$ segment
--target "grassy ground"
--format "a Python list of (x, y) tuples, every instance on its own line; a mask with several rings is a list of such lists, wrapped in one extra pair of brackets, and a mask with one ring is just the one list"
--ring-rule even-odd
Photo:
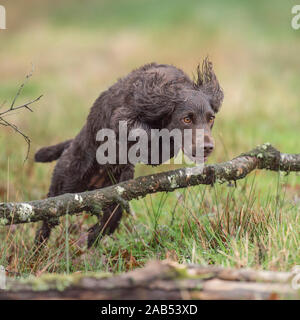
[[(32, 160), (34, 152), (37, 148), (73, 137), (83, 125), (89, 109), (96, 97), (119, 77), (126, 74), (134, 68), (150, 61), (174, 64), (192, 75), (199, 60), (208, 54), (214, 62), (216, 72), (225, 91), (224, 105), (216, 121), (214, 131), (217, 147), (210, 163), (225, 161), (264, 142), (270, 142), (283, 152), (299, 153), (300, 90), (299, 69), (300, 32), (290, 27), (292, 1), (237, 1), (157, 1), (43, 1), (31, 0), (15, 3), (4, 1), (7, 13), (8, 29), (0, 32), (0, 101), (11, 101), (19, 85), (34, 63), (35, 72), (19, 100), (20, 103), (44, 93), (42, 100), (34, 106), (35, 113), (20, 112), (8, 118), (30, 136), (32, 143), (30, 159), (23, 165), (27, 147), (22, 138), (6, 128), (0, 127), (0, 201), (22, 201), (42, 198), (46, 195), (54, 164), (35, 164)], [(37, 225), (27, 225), (0, 229), (0, 263), (14, 273), (39, 275), (44, 272), (83, 272), (93, 270), (119, 272), (140, 266), (150, 259), (172, 259), (176, 261), (278, 270), (288, 270), (300, 263), (300, 228), (299, 217), (300, 195), (300, 178), (296, 174), (284, 175), (265, 172), (256, 172), (237, 184), (236, 188), (225, 185), (212, 187), (201, 186), (166, 194), (157, 194), (130, 203), (135, 215), (123, 219), (120, 229), (113, 236), (104, 238), (98, 247), (87, 252), (77, 240), (95, 220), (87, 216), (63, 218), (61, 226), (56, 229), (47, 247), (37, 256), (32, 253), (32, 242)], [(155, 169), (140, 165), (136, 171), (136, 176), (169, 169), (167, 165)]]

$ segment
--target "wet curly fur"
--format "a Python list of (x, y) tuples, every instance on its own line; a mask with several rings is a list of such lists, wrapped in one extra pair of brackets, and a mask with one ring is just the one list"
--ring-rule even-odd
[[(206, 108), (199, 112), (204, 114), (209, 108), (209, 112), (215, 113), (219, 111), (223, 98), (223, 92), (215, 75), (210, 61), (205, 59), (202, 65), (197, 68), (196, 80), (192, 81), (184, 72), (174, 66), (154, 63), (147, 64), (133, 71), (125, 77), (119, 80), (107, 90), (100, 94), (91, 109), (85, 124), (79, 133), (75, 138), (56, 145), (40, 149), (35, 155), (35, 162), (49, 162), (58, 159), (53, 174), (48, 197), (51, 197), (66, 193), (76, 193), (101, 188), (133, 178), (134, 174), (134, 168), (132, 164), (101, 165), (97, 163), (95, 154), (100, 142), (96, 142), (96, 133), (103, 128), (111, 128), (118, 134), (119, 121), (127, 121), (128, 130), (135, 128), (142, 128), (148, 132), (151, 128), (160, 129), (167, 128), (171, 129), (180, 125), (176, 122), (181, 113), (185, 111), (185, 106), (190, 96), (202, 101)], [(88, 230), (88, 247), (92, 245), (105, 234), (110, 234), (118, 227), (122, 214), (123, 208), (118, 203), (105, 209), (99, 222)], [(45, 221), (36, 234), (36, 242), (40, 243), (45, 241), (49, 238), (52, 228), (58, 224), (59, 220)], [(194, 104), (189, 105), (189, 109), (196, 108)], [(178, 112), (177, 118), (172, 117)]]

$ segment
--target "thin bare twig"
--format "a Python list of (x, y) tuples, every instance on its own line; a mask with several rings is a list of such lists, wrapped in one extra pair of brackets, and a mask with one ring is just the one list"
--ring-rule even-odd
[[(31, 112), (33, 112), (33, 110), (28, 106), (40, 100), (42, 96), (43, 95), (41, 95), (35, 99), (28, 102), (24, 104), (16, 106), (15, 105), (18, 98), (20, 96), (25, 85), (33, 74), (34, 69), (32, 65), (32, 69), (30, 73), (26, 75), (24, 82), (22, 83), (18, 89), (16, 94), (12, 101), (12, 102), (9, 108), (1, 112), (0, 113), (0, 125), (4, 126), (5, 127), (9, 127), (19, 134), (23, 137), (27, 144), (27, 151), (26, 156), (24, 162), (27, 160), (29, 155), (31, 142), (30, 138), (24, 133), (14, 124), (4, 119), (4, 117), (6, 117), (9, 115), (14, 114), (11, 112), (21, 109), (26, 109)], [(6, 101), (5, 101), (1, 104), (0, 109), (3, 108), (6, 103)]]

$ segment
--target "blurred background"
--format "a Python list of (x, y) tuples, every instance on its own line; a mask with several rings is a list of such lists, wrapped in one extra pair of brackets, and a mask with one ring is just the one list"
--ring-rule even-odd
[[(216, 150), (210, 162), (225, 161), (264, 142), (270, 142), (284, 152), (299, 152), (300, 88), (299, 72), (300, 68), (300, 32), (291, 28), (291, 11), (294, 1), (263, 1), (173, 0), (109, 0), (70, 1), (44, 0), (4, 1), (0, 3), (6, 7), (7, 29), (0, 31), (0, 102), (7, 101), (6, 106), (11, 102), (19, 86), (34, 65), (34, 73), (16, 103), (25, 102), (43, 94), (43, 98), (33, 106), (34, 114), (23, 109), (7, 118), (29, 136), (32, 142), (29, 160), (23, 165), (27, 146), (21, 136), (6, 128), (0, 126), (0, 199), (15, 201), (40, 198), (45, 196), (54, 164), (34, 164), (32, 160), (34, 153), (39, 147), (56, 143), (72, 137), (77, 134), (83, 125), (93, 102), (101, 92), (134, 68), (153, 61), (176, 65), (192, 77), (198, 63), (207, 55), (213, 60), (216, 73), (225, 92), (224, 105), (217, 117), (214, 133), (216, 141)], [(137, 175), (153, 172), (152, 168), (141, 166), (137, 169)], [(262, 179), (261, 184), (273, 184), (272, 180)], [(269, 173), (258, 173), (267, 177)]]
[[(14, 124), (32, 140), (29, 158), (25, 163), (27, 145), (22, 136), (0, 125), (0, 201), (24, 201), (44, 198), (48, 191), (54, 164), (33, 163), (34, 152), (39, 148), (60, 142), (75, 136), (83, 126), (91, 106), (100, 93), (133, 69), (150, 62), (174, 64), (192, 77), (198, 63), (208, 55), (214, 64), (215, 71), (225, 92), (224, 104), (216, 120), (213, 132), (216, 142), (216, 149), (209, 163), (226, 161), (265, 142), (271, 143), (283, 152), (299, 153), (300, 87), (300, 32), (291, 28), (291, 8), (297, 2), (288, 0), (254, 0), (250, 1), (230, 0), (112, 0), (0, 0), (6, 9), (7, 30), (0, 30), (0, 106), (5, 102), (0, 111), (9, 107), (20, 86), (33, 67), (34, 71), (17, 100), (18, 105), (43, 95), (41, 100), (32, 105), (33, 113), (22, 109), (4, 118)], [(122, 220), (119, 230), (111, 237), (105, 237), (96, 250), (85, 253), (78, 239), (97, 220), (84, 214), (74, 217), (64, 217), (39, 257), (32, 253), (32, 243), (37, 224), (3, 227), (0, 231), (0, 263), (14, 274), (39, 274), (49, 271), (63, 272), (96, 270), (118, 272), (135, 268), (154, 258), (196, 263), (278, 270), (289, 270), (295, 265), (299, 265), (299, 228), (300, 178), (298, 174), (283, 175), (272, 172), (257, 171), (240, 181), (234, 189), (228, 185), (202, 186), (148, 196), (142, 200), (130, 201), (134, 215)], [(136, 169), (136, 176), (164, 170), (169, 170), (171, 166), (149, 167), (140, 164)]]

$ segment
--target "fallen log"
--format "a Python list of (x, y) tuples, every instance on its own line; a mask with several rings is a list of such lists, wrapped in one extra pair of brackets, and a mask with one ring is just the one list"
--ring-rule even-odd
[(122, 299), (126, 300), (137, 299), (251, 299), (300, 299), (300, 291), (292, 287), (292, 280), (295, 275), (291, 272), (257, 271), (248, 269), (238, 269), (193, 265), (181, 265), (168, 261), (151, 261), (143, 268), (119, 275), (113, 276), (109, 274), (93, 273), (84, 275), (80, 274), (65, 275), (59, 274), (45, 274), (38, 278), (32, 278), (7, 281), (7, 288), (0, 291), (0, 299), (94, 299), (99, 300)]
[(59, 196), (46, 199), (20, 203), (0, 203), (0, 225), (4, 226), (6, 225), (33, 222), (55, 218), (68, 214), (73, 215), (84, 211), (97, 214), (104, 208), (116, 202), (122, 204), (126, 201), (146, 196), (148, 194), (159, 192), (169, 192), (181, 188), (203, 184), (210, 185), (217, 183), (236, 181), (243, 178), (256, 169), (267, 169), (265, 170), (292, 172), (300, 171), (300, 154), (287, 154), (281, 153), (268, 143), (257, 147), (248, 153), (244, 153), (230, 161), (218, 164), (204, 166), (204, 168), (198, 167), (186, 168), (145, 176), (130, 180), (108, 187), (92, 191), (75, 194), (66, 194)]

